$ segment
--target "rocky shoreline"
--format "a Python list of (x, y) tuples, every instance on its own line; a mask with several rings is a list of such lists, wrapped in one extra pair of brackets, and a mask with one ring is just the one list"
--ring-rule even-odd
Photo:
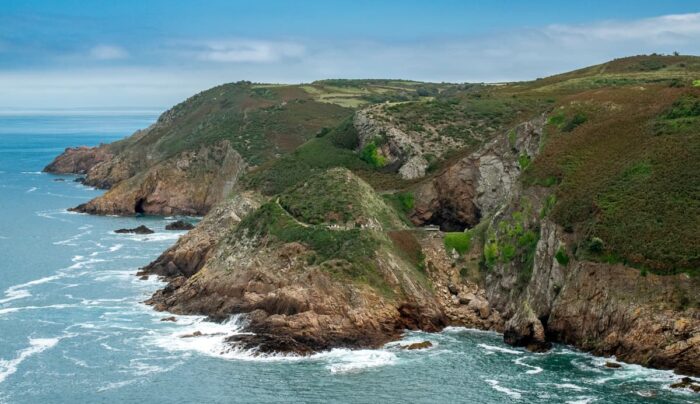
[[(683, 274), (665, 275), (646, 274), (631, 266), (577, 258), (575, 248), (582, 235), (553, 221), (546, 212), (554, 195), (551, 189), (538, 184), (525, 185), (521, 178), (529, 163), (541, 153), (548, 116), (540, 111), (431, 174), (424, 155), (432, 143), (421, 144), (416, 132), (402, 130), (380, 114), (380, 105), (357, 111), (352, 121), (360, 150), (380, 137), (383, 143), (374, 151), (387, 163), (382, 169), (410, 182), (411, 202), (405, 207), (406, 224), (374, 189), (353, 171), (341, 167), (319, 171), (279, 195), (265, 195), (258, 189), (242, 187), (239, 180), (252, 168), (227, 139), (160, 158), (106, 147), (68, 149), (44, 170), (48, 172), (84, 174), (86, 184), (109, 189), (105, 194), (73, 209), (90, 214), (204, 215), (204, 219), (153, 262), (139, 271), (138, 276), (157, 275), (168, 283), (145, 302), (160, 312), (203, 315), (220, 322), (235, 314), (247, 314), (246, 334), (232, 336), (227, 342), (262, 352), (290, 352), (304, 355), (337, 347), (375, 348), (400, 337), (404, 330), (440, 331), (447, 326), (461, 326), (502, 332), (506, 343), (538, 352), (549, 350), (552, 343), (566, 343), (596, 355), (615, 356), (618, 360), (700, 376), (700, 309), (688, 303), (700, 288), (700, 279)], [(444, 238), (451, 231), (468, 238), (462, 252), (445, 244)], [(444, 139), (435, 142), (440, 157), (456, 144)], [(139, 140), (155, 129), (151, 128), (134, 136)], [(425, 231), (427, 225), (440, 227), (440, 231)], [(314, 190), (314, 181), (323, 185)]]

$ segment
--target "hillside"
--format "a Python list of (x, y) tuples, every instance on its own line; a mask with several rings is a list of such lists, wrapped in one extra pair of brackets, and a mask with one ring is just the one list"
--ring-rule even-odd
[[(700, 238), (700, 57), (651, 55), (630, 57), (534, 81), (502, 84), (435, 84), (388, 80), (331, 80), (296, 86), (235, 84), (236, 107), (225, 113), (216, 97), (218, 87), (194, 97), (163, 115), (155, 126), (113, 145), (67, 151), (53, 166), (86, 171), (88, 184), (106, 180), (112, 190), (78, 210), (94, 213), (206, 213), (204, 221), (142, 272), (164, 276), (170, 283), (149, 301), (158, 309), (182, 313), (202, 313), (221, 320), (234, 313), (248, 313), (254, 335), (233, 341), (248, 347), (305, 353), (336, 346), (376, 346), (396, 336), (403, 328), (437, 330), (448, 324), (503, 331), (507, 343), (544, 351), (554, 342), (565, 342), (604, 356), (700, 375)], [(124, 164), (136, 155), (144, 156), (138, 163)], [(241, 113), (241, 121), (227, 119)]]

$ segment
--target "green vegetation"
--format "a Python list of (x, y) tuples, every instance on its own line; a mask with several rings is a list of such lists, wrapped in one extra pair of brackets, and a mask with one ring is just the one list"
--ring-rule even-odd
[(279, 204), (295, 218), (301, 222), (314, 225), (323, 224), (333, 224), (353, 228), (376, 223), (388, 228), (402, 227), (402, 224), (393, 210), (387, 206), (371, 187), (347, 169), (335, 168), (322, 173), (315, 175), (283, 193), (279, 198)]
[(321, 264), (321, 268), (328, 271), (334, 275), (344, 277), (359, 282), (368, 284), (388, 295), (391, 290), (376, 269), (376, 264), (373, 259), (381, 245), (387, 242), (377, 237), (376, 233), (355, 229), (342, 231), (338, 230), (331, 230), (324, 226), (313, 226), (305, 227), (298, 223), (290, 216), (276, 203), (271, 202), (264, 205), (253, 213), (245, 217), (236, 230), (231, 243), (243, 235), (262, 237), (270, 237), (280, 242), (302, 242), (314, 251), (307, 259), (307, 262)]
[(519, 155), (518, 159), (518, 163), (521, 169), (521, 170), (525, 170), (530, 164), (531, 163), (531, 159), (529, 155), (523, 153)]
[(700, 129), (698, 95), (696, 90), (659, 86), (653, 92), (636, 88), (620, 89), (604, 89), (572, 95), (567, 100), (567, 104), (586, 111), (587, 123), (569, 134), (555, 133), (550, 135), (541, 153), (524, 174), (525, 184), (556, 184), (556, 204), (544, 213), (567, 230), (581, 237), (581, 246), (593, 235), (606, 243), (596, 247), (602, 251), (591, 253), (589, 258), (647, 268), (658, 274), (691, 273), (700, 266), (700, 192), (696, 182), (700, 175)]
[(444, 234), (444, 243), (446, 251), (450, 254), (454, 249), (459, 255), (463, 255), (470, 249), (472, 236), (470, 232), (449, 232)]
[(586, 115), (582, 113), (575, 113), (560, 129), (565, 132), (570, 132), (587, 121)]
[(361, 159), (376, 168), (384, 167), (387, 163), (386, 157), (380, 154), (377, 145), (373, 142), (369, 142), (362, 150), (360, 156)]
[(556, 196), (555, 194), (551, 194), (546, 197), (546, 198), (541, 209), (540, 214), (540, 218), (544, 218), (548, 216), (552, 210), (556, 203)]
[(694, 88), (695, 87), (700, 87), (700, 80), (693, 80), (692, 84)]
[(696, 95), (684, 95), (680, 97), (656, 120), (654, 129), (656, 134), (673, 134), (697, 131), (697, 128), (700, 127), (700, 98)]
[(563, 266), (567, 266), (569, 262), (570, 259), (567, 253), (565, 248), (561, 245), (556, 252), (555, 254), (555, 258), (559, 264)]

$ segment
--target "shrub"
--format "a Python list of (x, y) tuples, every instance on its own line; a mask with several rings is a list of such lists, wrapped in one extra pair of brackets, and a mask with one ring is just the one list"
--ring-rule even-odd
[(603, 251), (604, 243), (602, 239), (598, 237), (592, 237), (589, 241), (588, 246), (588, 250), (593, 253), (600, 253)]
[(693, 80), (693, 84), (692, 82), (693, 87), (700, 87), (700, 80)]
[(525, 154), (521, 154), (518, 158), (518, 162), (521, 168), (521, 170), (525, 170), (530, 164), (531, 163), (531, 159), (529, 155)]
[(514, 245), (510, 244), (504, 244), (501, 249), (501, 255), (504, 262), (508, 262), (512, 260), (516, 253), (516, 248)]
[(411, 211), (414, 207), (415, 203), (414, 195), (412, 193), (408, 192), (406, 193), (401, 193), (397, 194), (397, 198), (399, 202), (402, 211), (406, 213)]
[(370, 164), (376, 168), (381, 168), (387, 164), (386, 157), (380, 154), (376, 144), (374, 142), (370, 142), (362, 149), (361, 153), (360, 158)]
[(581, 113), (576, 113), (571, 119), (567, 121), (561, 129), (565, 132), (570, 132), (574, 130), (574, 129), (587, 121), (587, 116)]
[(567, 266), (569, 262), (569, 257), (564, 247), (560, 246), (555, 255), (555, 258), (559, 264), (563, 266)]
[(484, 249), (484, 258), (488, 266), (493, 266), (495, 263), (499, 255), (499, 250), (498, 245), (496, 241), (490, 241), (485, 244)]
[(468, 232), (450, 232), (445, 234), (444, 239), (444, 244), (446, 249), (448, 253), (453, 250), (457, 251), (461, 255), (462, 255), (469, 250), (471, 243), (471, 234)]

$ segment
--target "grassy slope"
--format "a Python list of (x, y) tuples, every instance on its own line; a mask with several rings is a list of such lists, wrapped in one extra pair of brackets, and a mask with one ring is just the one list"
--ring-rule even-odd
[[(628, 58), (519, 86), (519, 91), (530, 85), (530, 91), (548, 92), (558, 100), (547, 127), (547, 141), (541, 154), (526, 172), (525, 183), (551, 185), (558, 201), (551, 212), (554, 220), (579, 236), (577, 255), (581, 258), (625, 263), (649, 269), (658, 273), (697, 272), (700, 263), (700, 160), (700, 89), (692, 87), (692, 80), (700, 76), (700, 58), (652, 56)], [(600, 88), (600, 83), (611, 75), (622, 75), (624, 79)]]
[[(438, 134), (467, 137), (472, 144), (433, 164), (432, 176), (452, 160), (464, 155), (493, 137), (505, 135), (510, 126), (540, 111), (549, 110), (550, 118), (542, 153), (525, 171), (525, 184), (550, 186), (556, 202), (550, 207), (552, 219), (578, 235), (577, 255), (581, 258), (624, 262), (653, 270), (659, 273), (694, 272), (699, 266), (699, 187), (700, 125), (696, 116), (695, 98), (700, 91), (691, 84), (700, 77), (700, 58), (650, 56), (627, 58), (545, 79), (502, 86), (442, 86), (431, 96), (416, 101), (388, 104), (385, 108), (388, 117), (404, 130), (418, 130), (425, 125), (448, 130)], [(271, 196), (295, 186), (313, 174), (335, 166), (348, 167), (378, 189), (410, 189), (411, 182), (401, 181), (392, 173), (371, 167), (356, 154), (357, 135), (347, 119), (336, 128), (304, 144), (294, 152), (259, 168), (248, 176), (247, 183)], [(594, 239), (602, 240), (603, 248), (590, 248)]]
[[(397, 248), (389, 235), (404, 227), (395, 211), (384, 203), (369, 185), (346, 169), (334, 168), (311, 176), (305, 181), (281, 194), (244, 219), (234, 232), (233, 237), (240, 237), (244, 234), (257, 236), (273, 243), (301, 242), (313, 251), (305, 258), (310, 265), (316, 264), (332, 275), (369, 285), (388, 297), (392, 297), (392, 291), (380, 274), (376, 258), (382, 252), (405, 258), (404, 252)], [(422, 282), (426, 282), (420, 264), (414, 260), (406, 259), (408, 270)], [(381, 224), (380, 226), (360, 227), (369, 223)], [(351, 226), (335, 229), (336, 224)]]

